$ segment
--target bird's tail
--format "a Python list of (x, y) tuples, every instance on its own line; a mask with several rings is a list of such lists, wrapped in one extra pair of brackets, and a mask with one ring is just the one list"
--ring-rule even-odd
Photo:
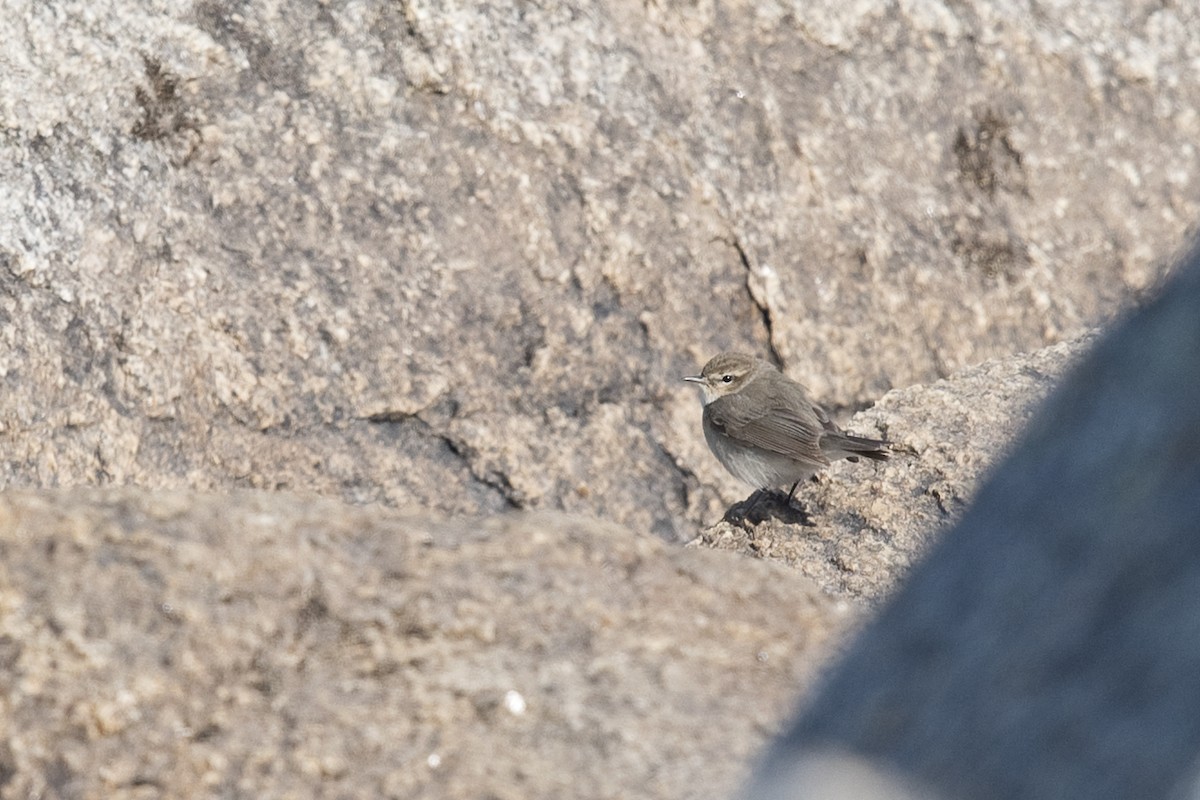
[(875, 460), (887, 460), (891, 455), (891, 443), (884, 440), (878, 440), (837, 431), (826, 434), (821, 441), (821, 449), (830, 459), (846, 458), (855, 462), (860, 456)]

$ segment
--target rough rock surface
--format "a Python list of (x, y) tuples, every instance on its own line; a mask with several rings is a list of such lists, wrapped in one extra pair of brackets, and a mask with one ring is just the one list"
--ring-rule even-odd
[[(5, 672), (4, 795), (184, 796), (191, 791), (262, 795), (292, 791), (413, 797), (471, 797), (484, 787), (498, 798), (546, 795), (682, 797), (731, 789), (765, 736), (774, 732), (843, 629), (860, 618), (858, 603), (839, 603), (791, 572), (718, 553), (680, 552), (609, 525), (556, 516), (498, 517), (475, 524), (436, 523), (288, 495), (238, 494), (229, 497), (110, 491), (7, 495), (0, 506), (0, 645)], [(786, 560), (836, 592), (872, 600), (888, 589), (1007, 441), (1007, 432), (1083, 342), (972, 369), (931, 387), (896, 392), (854, 421), (896, 437), (898, 419), (912, 426), (901, 441), (920, 456), (893, 462), (873, 476), (834, 475), (803, 493), (812, 513), (802, 526), (784, 526), (771, 505), (759, 526), (717, 526), (749, 533), (746, 551)]]
[(855, 615), (781, 565), (682, 549), (610, 524), (548, 514), (498, 516), (479, 523), (438, 523), (282, 493), (237, 493), (227, 496), (107, 488), (0, 496), (0, 797), (376, 797), (380, 798), (689, 797), (728, 793), (828, 651), (830, 638)]
[[(1119, 2), (1030, 7), (1005, 0), (784, 3), (469, 4), (449, 0), (0, 2), (0, 488), (109, 487), (0, 497), (0, 796), (289, 795), (329, 786), (331, 795), (669, 797), (721, 793), (774, 729), (841, 629), (890, 588), (964, 499), (1087, 332), (1156, 285), (1200, 213), (1200, 19), (1193, 3)], [(840, 465), (803, 491), (804, 515), (735, 505), (745, 495), (704, 449), (695, 390), (678, 382), (716, 352), (736, 347), (772, 356), (842, 418), (887, 396), (849, 424), (899, 440), (913, 455), (884, 466)], [(832, 598), (783, 565), (672, 548), (723, 517), (698, 543), (776, 558), (816, 579)], [(511, 509), (570, 511), (605, 523), (562, 516), (486, 516)]]
[(930, 387), (893, 392), (854, 423), (894, 437), (915, 452), (872, 472), (850, 464), (802, 492), (809, 513), (796, 520), (767, 499), (760, 522), (721, 523), (696, 542), (786, 561), (792, 568), (726, 553), (681, 549), (607, 523), (547, 513), (496, 516), (473, 522), (446, 522), (285, 493), (239, 492), (224, 496), (112, 488), (0, 493), (0, 767), (0, 796), (312, 795), (452, 798), (558, 796), (716, 797), (731, 791), (766, 738), (782, 726), (799, 692), (872, 602), (887, 593), (947, 518), (956, 515), (982, 469), (996, 459), (1027, 409), (1085, 340), (970, 369)]
[[(1088, 328), (1153, 284), (1200, 210), (1200, 73), (1195, 5), (1120, 2), (1038, 8), (1009, 2), (858, 4), (715, 3), (489, 4), (433, 2), (54, 2), (3, 0), (0, 16), (0, 303), (0, 484), (14, 486), (126, 483), (169, 488), (285, 488), (445, 512), (485, 513), (513, 507), (579, 510), (682, 541), (723, 506), (679, 454), (698, 436), (694, 398), (676, 379), (731, 345), (775, 355), (826, 404), (858, 408), (894, 388), (932, 381), (968, 364), (1053, 343)], [(684, 441), (673, 418), (693, 414)]]

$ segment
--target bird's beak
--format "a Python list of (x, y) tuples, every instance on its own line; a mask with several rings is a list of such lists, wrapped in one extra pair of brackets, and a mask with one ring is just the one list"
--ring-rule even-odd
[(681, 379), (684, 381), (698, 383), (703, 383), (704, 381), (703, 377), (698, 375), (693, 376), (685, 376)]

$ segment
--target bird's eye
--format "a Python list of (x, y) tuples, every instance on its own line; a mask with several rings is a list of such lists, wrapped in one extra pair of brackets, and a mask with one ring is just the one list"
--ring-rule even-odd
[(733, 378), (732, 374), (726, 374), (722, 376), (722, 382), (727, 384), (732, 382)]

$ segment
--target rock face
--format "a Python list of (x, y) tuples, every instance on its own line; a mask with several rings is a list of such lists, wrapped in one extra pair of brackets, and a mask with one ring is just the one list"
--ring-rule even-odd
[(509, 508), (553, 508), (600, 515), (669, 539), (688, 540), (729, 503), (692, 473), (699, 412), (678, 377), (731, 346), (775, 355), (827, 405), (858, 408), (893, 388), (934, 381), (966, 365), (1075, 336), (1154, 283), (1198, 213), (1200, 78), (1190, 66), (1200, 54), (1192, 5), (1128, 4), (1029, 10), (1002, 2), (845, 5), (611, 3), (545, 7), (444, 2), (90, 3), (85, 15), (33, 0), (6, 0), (0, 51), (0, 430), (6, 439), (0, 481), (13, 487), (127, 482), (163, 488), (288, 488), (439, 512), (484, 513)]
[[(887, 595), (941, 526), (955, 520), (982, 474), (1095, 328), (1158, 284), (1200, 213), (1200, 19), (1193, 4), (1124, 3), (1028, 8), (1006, 2), (579, 4), (416, 2), (2, 2), (0, 12), (0, 454), (0, 664), (0, 796), (90, 796), (329, 794), (402, 797), (689, 796), (723, 792), (849, 623)], [(694, 390), (678, 381), (719, 350), (754, 350), (776, 360), (852, 429), (892, 437), (906, 453), (885, 466), (841, 465), (802, 490), (803, 512), (751, 505), (705, 449)], [(686, 542), (779, 560), (790, 567), (665, 546)]]
[(1200, 541), (1200, 314), (1200, 250), (1160, 299), (1104, 340), (1038, 414), (1009, 459), (981, 489), (972, 507), (852, 648), (787, 736), (781, 740), (749, 798), (773, 799), (839, 796), (815, 793), (803, 779), (823, 751), (848, 751), (913, 779), (941, 798), (1176, 798), (1196, 795), (1196, 753), (1200, 751), (1200, 691), (1194, 678), (1200, 668)]
[(398, 798), (691, 797), (731, 791), (751, 755), (795, 692), (811, 678), (832, 636), (852, 618), (847, 609), (780, 565), (676, 548), (608, 524), (547, 514), (501, 516), (475, 524), (441, 524), (285, 494), (239, 493), (227, 497), (111, 489), (0, 495), (0, 793), (5, 797), (394, 797)]
[(318, 786), (330, 796), (473, 798), (485, 791), (496, 797), (723, 796), (732, 791), (750, 761), (851, 625), (861, 624), (867, 606), (887, 594), (945, 520), (956, 516), (982, 465), (989, 463), (1080, 342), (973, 368), (931, 387), (895, 391), (853, 423), (894, 436), (915, 452), (863, 476), (849, 466), (805, 489), (806, 519), (790, 519), (767, 500), (762, 521), (721, 522), (695, 543), (767, 557), (762, 562), (723, 552), (694, 552), (607, 523), (542, 512), (454, 522), (284, 493), (243, 492), (221, 495), (111, 488), (0, 495), (0, 796), (174, 796), (311, 794)]

